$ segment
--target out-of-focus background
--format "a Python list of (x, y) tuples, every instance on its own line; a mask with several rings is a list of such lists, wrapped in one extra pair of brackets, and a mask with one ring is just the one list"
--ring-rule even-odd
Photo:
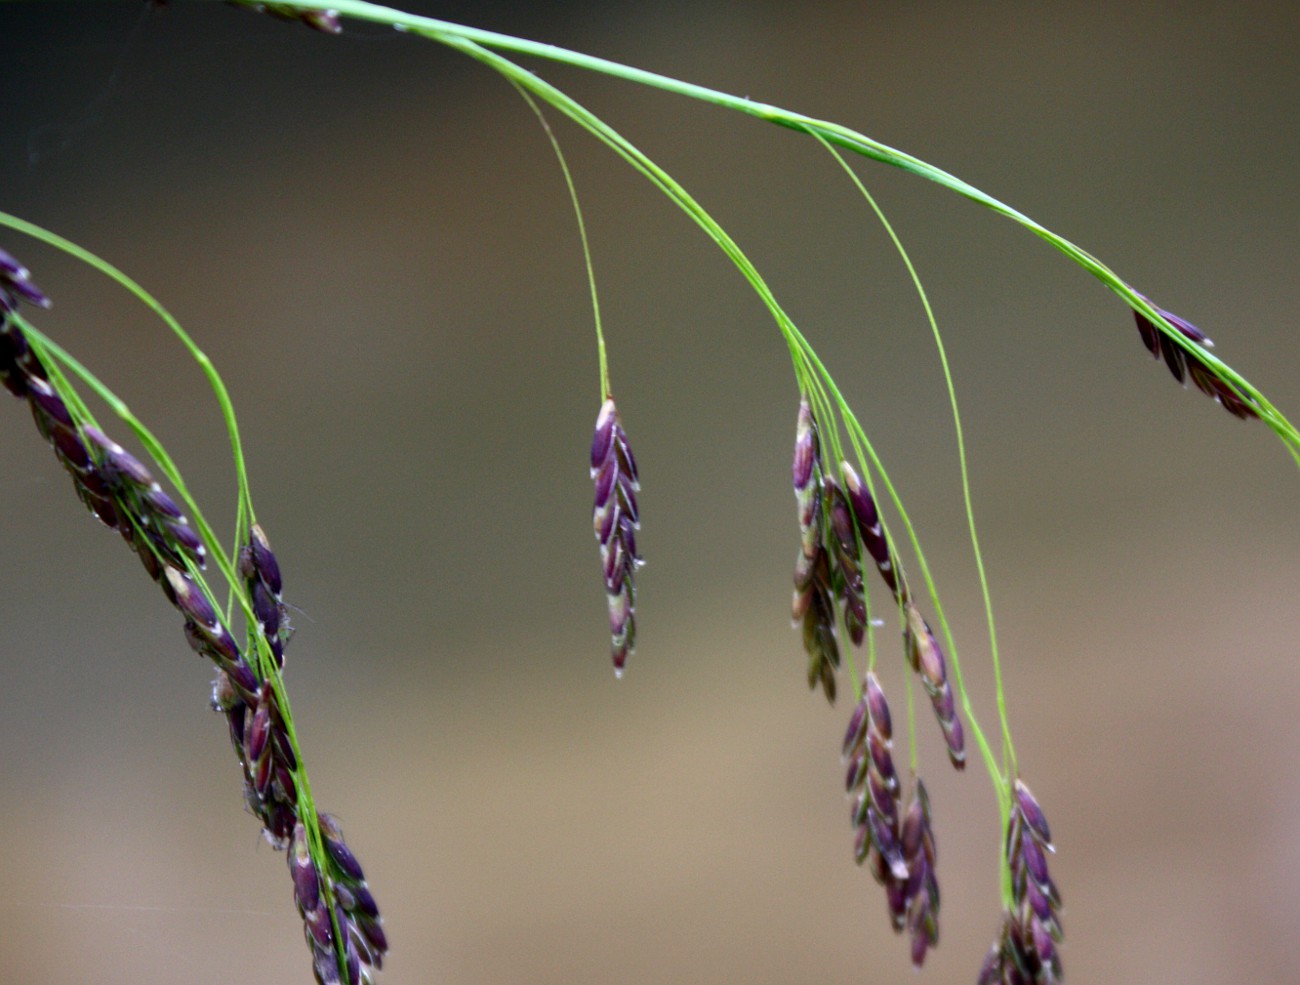
[[(735, 270), (686, 219), (611, 154), (557, 119), (587, 216), (617, 397), (643, 473), (639, 647), (622, 682), (612, 675), (585, 457), (600, 397), (589, 301), (570, 205), (545, 137), (511, 87), (451, 51), (362, 24), (332, 39), (222, 5), (176, 2), (161, 10), (125, 2), (0, 5), (0, 204), (115, 261), (168, 304), (223, 371), (239, 411), (258, 510), (299, 611), (287, 678), (317, 800), (340, 818), (388, 920), (393, 983), (912, 983), (906, 944), (888, 929), (882, 891), (854, 864), (838, 747), (849, 710), (808, 693), (787, 607), (798, 533), (788, 474), (797, 396), (780, 337)], [(928, 284), (956, 376), (1021, 765), (1053, 824), (1072, 982), (1300, 980), (1300, 735), (1296, 729), (1300, 473), (1266, 427), (1236, 421), (1146, 356), (1123, 304), (1036, 239), (934, 185), (860, 162)], [(410, 5), (413, 10), (562, 44), (845, 123), (951, 170), (1090, 249), (1160, 303), (1194, 321), (1285, 412), (1300, 416), (1297, 12), (1294, 4), (479, 3)], [(184, 646), (179, 621), (118, 538), (90, 520), (17, 401), (0, 413), (0, 978), (48, 983), (308, 982), (311, 974), (283, 865), (244, 811), (223, 721), (205, 708), (210, 670)], [(940, 370), (912, 288), (877, 223), (835, 164), (808, 138), (665, 94), (539, 62), (534, 64), (664, 164), (748, 249), (858, 411), (921, 531), (986, 729), (995, 730), (987, 649)], [(58, 253), (11, 233), (2, 236), (57, 304), (35, 321), (94, 368), (166, 442), (214, 521), (228, 530), (235, 492), (222, 425), (199, 372), (143, 307)], [(981, 765), (952, 774), (922, 706), (920, 764), (933, 796), (943, 895), (942, 940), (923, 981), (971, 982), (998, 923), (996, 807)], [(905, 676), (891, 621), (882, 634), (881, 672), (901, 724)]]

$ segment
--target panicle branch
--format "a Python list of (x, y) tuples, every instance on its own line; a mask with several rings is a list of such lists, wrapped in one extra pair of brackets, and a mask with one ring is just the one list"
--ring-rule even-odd
[[(250, 661), (215, 607), (200, 573), (207, 559), (204, 544), (173, 499), (162, 488), (145, 465), (72, 409), (15, 317), (19, 302), (48, 307), (48, 300), (31, 281), (29, 272), (9, 254), (0, 250), (0, 380), (11, 393), (28, 402), (37, 427), (71, 477), (79, 498), (99, 521), (119, 532), (184, 619), (184, 636), (192, 650), (216, 664), (211, 706), (226, 716), (229, 734), (243, 773), (245, 804), (262, 824), (266, 838), (277, 849), (291, 848), (288, 859), (318, 982), (322, 985), (370, 985), (388, 947), (379, 913), (360, 868), (333, 819), (309, 809), (302, 794), (306, 781), (275, 677), (259, 675), (257, 658)], [(280, 568), (263, 530), (255, 524), (238, 557), (251, 653), (264, 645), (278, 676), (290, 630), (282, 601)], [(325, 867), (312, 859), (310, 828), (319, 829)]]

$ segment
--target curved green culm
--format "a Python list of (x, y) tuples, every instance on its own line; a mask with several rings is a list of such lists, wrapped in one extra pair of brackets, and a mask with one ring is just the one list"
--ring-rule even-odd
[[(834, 145), (933, 182), (1019, 224), (1091, 274), (1145, 318), (1176, 347), (1196, 356), (1210, 376), (1222, 382), (1229, 392), (1258, 410), (1258, 416), (1277, 434), (1300, 467), (1300, 432), (1240, 374), (1190, 341), (1154, 305), (1096, 257), (1012, 207), (942, 169), (845, 126), (781, 108), (556, 46), (416, 15), (361, 0), (336, 0), (329, 8), (343, 17), (383, 24), (422, 35), (475, 56), (469, 46), (546, 59), (699, 100), (804, 133), (815, 135)], [(316, 10), (311, 3), (290, 0), (277, 7)], [(550, 101), (541, 91), (532, 91)]]

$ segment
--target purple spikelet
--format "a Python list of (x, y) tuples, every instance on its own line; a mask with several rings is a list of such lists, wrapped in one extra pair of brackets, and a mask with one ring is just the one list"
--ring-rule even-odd
[(22, 302), (44, 308), (49, 308), (51, 303), (48, 297), (32, 282), (28, 269), (9, 253), (0, 248), (0, 319), (7, 319), (8, 315), (17, 310), (18, 304)]
[(255, 523), (251, 528), (249, 543), (240, 549), (238, 560), (239, 572), (245, 582), (257, 621), (278, 666), (282, 668), (284, 664), (284, 649), (293, 632), (281, 596), (281, 576), (277, 560), (261, 527)]
[(636, 496), (639, 486), (636, 464), (613, 399), (607, 397), (598, 414), (591, 451), (591, 476), (595, 484), (593, 519), (595, 535), (599, 543), (608, 605), (611, 635), (611, 652), (616, 675), (621, 676), (629, 653), (633, 652), (635, 643), (635, 572), (643, 562), (637, 551), (635, 533), (640, 526)]
[[(1144, 345), (1154, 358), (1163, 360), (1173, 376), (1179, 383), (1184, 383), (1188, 377), (1201, 392), (1220, 403), (1230, 414), (1241, 419), (1259, 418), (1259, 410), (1217, 374), (1197, 353), (1194, 348), (1188, 351), (1169, 338), (1142, 312), (1134, 309), (1136, 325)], [(1156, 311), (1185, 337), (1198, 347), (1213, 347), (1213, 342), (1195, 325), (1173, 313), (1157, 307)]]
[(287, 4), (254, 0), (226, 0), (230, 5), (251, 9), (279, 20), (300, 23), (314, 30), (328, 34), (339, 34), (343, 30), (337, 10), (322, 8), (300, 8)]
[(882, 578), (898, 602), (905, 602), (908, 597), (907, 587), (896, 569), (888, 539), (883, 528), (874, 499), (850, 463), (846, 461), (840, 464), (845, 489), (864, 548), (875, 564)]
[(904, 605), (906, 624), (904, 635), (904, 645), (912, 667), (920, 677), (943, 733), (950, 761), (956, 769), (965, 769), (964, 729), (956, 710), (954, 693), (948, 680), (945, 658), (936, 638), (915, 604), (909, 602)]
[(1036, 800), (1022, 780), (1016, 779), (1005, 849), (1011, 873), (1013, 908), (1004, 914), (1000, 931), (986, 958), (977, 981), (979, 985), (1048, 985), (1064, 981), (1058, 944), (1063, 936), (1057, 912), (1061, 905), (1060, 895), (1048, 872), (1046, 856), (1054, 851), (1046, 818)]

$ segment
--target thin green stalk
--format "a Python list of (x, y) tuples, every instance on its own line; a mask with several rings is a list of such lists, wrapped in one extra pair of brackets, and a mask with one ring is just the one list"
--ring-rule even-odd
[(605, 343), (592, 256), (582, 210), (571, 173), (558, 140), (545, 116), (533, 98), (518, 82), (511, 80), (511, 84), (531, 109), (547, 136), (563, 175), (574, 211), (582, 248), (589, 285), (597, 342), (602, 402), (611, 396)]
[[(226, 427), (233, 455), (238, 486), (238, 509), (241, 515), (246, 512), (252, 523), (252, 502), (242, 444), (235, 413), (227, 388), (212, 362), (170, 313), (155, 297), (117, 267), (81, 246), (51, 231), (13, 215), (0, 211), (0, 225), (6, 226), (65, 252), (102, 273), (136, 297), (157, 315), (187, 350), (205, 376), (215, 396)], [(186, 499), (187, 505), (197, 513), (197, 507), (184, 489), (174, 465), (159, 460), (159, 465)], [(123, 403), (115, 398), (105, 401), (123, 408), (115, 411), (134, 431), (139, 422), (130, 416)], [(102, 396), (109, 391), (100, 384), (96, 389)]]
[[(958, 454), (960, 478), (970, 540), (977, 570), (987, 624), (998, 711), (1003, 743), (1004, 768), (1007, 778), (1013, 778), (1017, 772), (1015, 751), (1006, 710), (1005, 696), (991, 593), (977, 533), (970, 483), (965, 440), (952, 373), (937, 320), (922, 281), (908, 253), (887, 217), (858, 175), (848, 164), (839, 152), (819, 135), (814, 134), (851, 179), (881, 223), (906, 268), (914, 286), (928, 322), (941, 366), (949, 399)], [(970, 701), (963, 683), (960, 661), (952, 644), (951, 633), (945, 619), (944, 631), (950, 647), (954, 677), (965, 710), (971, 719)]]

